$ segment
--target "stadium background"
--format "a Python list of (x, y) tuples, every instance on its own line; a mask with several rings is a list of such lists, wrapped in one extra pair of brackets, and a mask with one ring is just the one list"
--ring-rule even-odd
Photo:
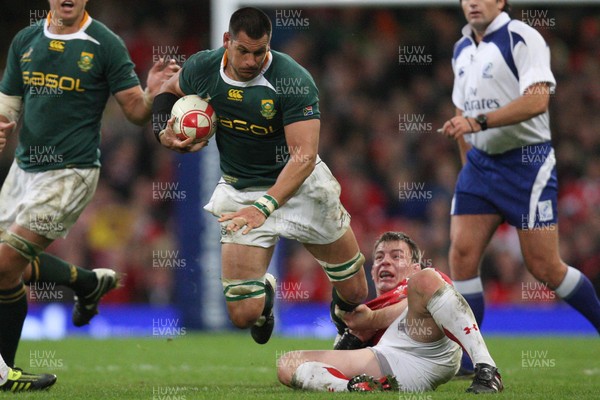
[[(326, 161), (342, 185), (342, 201), (352, 216), (352, 224), (370, 266), (370, 247), (378, 234), (387, 229), (405, 230), (423, 246), (426, 264), (447, 271), (449, 208), (453, 186), (460, 166), (455, 144), (434, 132), (455, 111), (451, 102), (452, 76), (449, 57), (465, 21), (456, 3), (432, 7), (265, 7), (274, 24), (273, 49), (289, 53), (312, 73), (321, 91), (322, 126), (319, 155)], [(106, 296), (100, 315), (88, 329), (71, 329), (67, 313), (73, 294), (59, 288), (47, 287), (30, 293), (30, 314), (24, 337), (61, 337), (65, 334), (120, 335), (155, 335), (157, 326), (172, 325), (174, 335), (194, 329), (228, 329), (219, 281), (218, 245), (213, 218), (201, 211), (201, 201), (216, 183), (214, 145), (200, 154), (179, 156), (157, 145), (148, 126), (142, 129), (127, 122), (114, 101), (109, 102), (102, 127), (102, 174), (96, 197), (65, 240), (59, 240), (48, 250), (71, 262), (90, 267), (113, 266), (125, 275), (124, 287)], [(600, 8), (596, 5), (545, 5), (514, 1), (512, 16), (535, 26), (551, 47), (553, 71), (559, 83), (550, 103), (553, 140), (558, 158), (561, 253), (564, 259), (582, 270), (600, 290), (600, 120)], [(209, 1), (128, 1), (106, 0), (89, 2), (88, 11), (124, 38), (142, 81), (153, 60), (162, 56), (182, 62), (196, 51), (211, 47)], [(486, 316), (486, 329), (507, 332), (528, 321), (548, 333), (559, 329), (554, 322), (558, 314), (569, 321), (568, 334), (592, 334), (588, 324), (532, 279), (524, 268), (514, 230), (504, 225), (497, 233), (482, 265), (488, 303), (493, 306)], [(272, 267), (279, 278), (278, 291), (279, 334), (328, 336), (333, 332), (326, 316), (330, 287), (318, 264), (301, 247), (282, 240)], [(0, 44), (0, 70), (4, 69), (10, 39), (23, 27), (47, 14), (47, 1), (26, 1), (3, 4)], [(15, 139), (0, 156), (0, 174), (3, 179), (12, 161)]]

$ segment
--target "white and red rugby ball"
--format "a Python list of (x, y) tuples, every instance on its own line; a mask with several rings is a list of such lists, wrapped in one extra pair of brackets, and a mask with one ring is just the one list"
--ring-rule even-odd
[(217, 119), (215, 111), (209, 103), (196, 95), (187, 95), (178, 99), (172, 108), (171, 116), (175, 118), (173, 129), (178, 139), (185, 140), (191, 137), (198, 141), (203, 140), (208, 140), (215, 134), (217, 127)]

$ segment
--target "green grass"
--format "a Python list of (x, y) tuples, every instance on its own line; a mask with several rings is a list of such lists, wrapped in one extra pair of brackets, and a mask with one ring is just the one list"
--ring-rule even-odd
[[(83, 338), (70, 338), (58, 341), (22, 341), (17, 358), (17, 365), (31, 372), (50, 372), (58, 374), (58, 381), (50, 391), (41, 393), (24, 393), (17, 395), (19, 399), (72, 399), (83, 400), (106, 399), (182, 400), (201, 399), (339, 399), (367, 397), (406, 400), (463, 399), (471, 396), (464, 393), (469, 381), (453, 381), (438, 388), (436, 392), (416, 394), (381, 393), (376, 395), (355, 393), (306, 393), (292, 390), (279, 384), (276, 378), (276, 359), (284, 352), (296, 349), (318, 349), (329, 348), (331, 341), (304, 339), (273, 338), (264, 346), (255, 345), (248, 334), (213, 333), (209, 334), (189, 334), (172, 340), (152, 338), (98, 340)], [(600, 399), (600, 344), (597, 338), (510, 338), (490, 337), (486, 340), (503, 376), (506, 391), (496, 397), (507, 399)]]

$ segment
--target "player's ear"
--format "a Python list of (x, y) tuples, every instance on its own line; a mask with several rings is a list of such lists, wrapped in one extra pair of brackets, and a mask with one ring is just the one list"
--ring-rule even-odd
[(231, 35), (229, 32), (225, 32), (223, 35), (223, 47), (227, 49), (228, 49), (229, 45), (229, 43), (232, 39)]
[(499, 11), (504, 11), (506, 5), (506, 1), (504, 0), (498, 0), (496, 1)]

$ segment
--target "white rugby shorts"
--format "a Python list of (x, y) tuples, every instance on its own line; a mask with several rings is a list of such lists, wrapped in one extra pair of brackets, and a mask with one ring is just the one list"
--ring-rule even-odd
[(436, 342), (426, 343), (416, 341), (410, 338), (403, 328), (403, 322), (409, 310), (405, 310), (402, 315), (393, 322), (376, 345), (370, 348), (375, 355), (383, 375), (394, 375), (399, 383), (400, 391), (411, 392), (421, 392), (435, 390), (438, 386), (447, 382), (454, 377), (460, 366), (462, 351), (459, 345), (445, 336)]
[[(341, 203), (340, 199), (341, 187), (327, 166), (323, 161), (318, 160), (314, 170), (290, 200), (272, 213), (261, 226), (252, 230), (247, 235), (242, 235), (243, 229), (233, 232), (227, 232), (225, 228), (231, 221), (221, 222), (221, 243), (233, 243), (268, 248), (274, 246), (281, 236), (301, 243), (316, 244), (329, 244), (340, 238), (346, 231), (350, 224), (350, 216)], [(268, 188), (251, 188), (238, 190), (221, 179), (204, 209), (218, 217), (223, 214), (235, 212), (242, 208), (250, 206), (266, 192)]]
[(20, 226), (47, 238), (52, 240), (66, 236), (69, 230), (75, 223), (82, 212), (92, 199), (96, 189), (100, 172), (100, 168), (69, 168), (37, 172), (28, 172), (21, 169), (14, 160), (0, 192), (0, 229), (6, 230), (15, 222)]

